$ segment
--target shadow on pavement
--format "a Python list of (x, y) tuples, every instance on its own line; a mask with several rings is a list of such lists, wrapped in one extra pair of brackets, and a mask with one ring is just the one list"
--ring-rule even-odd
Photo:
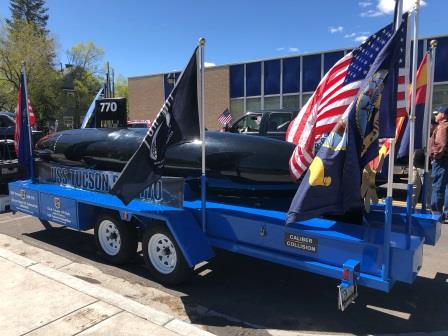
[[(413, 285), (396, 284), (390, 294), (360, 287), (358, 300), (344, 312), (337, 311), (337, 281), (247, 257), (221, 252), (212, 261), (197, 270), (197, 275), (192, 282), (180, 287), (157, 287), (187, 295), (182, 297), (187, 313), (193, 322), (213, 327), (241, 327), (246, 328), (250, 325), (270, 329), (278, 329), (296, 331), (312, 331), (353, 333), (357, 334), (378, 333), (430, 332), (448, 329), (448, 274), (438, 273), (434, 279), (418, 277)], [(45, 230), (24, 234), (29, 237), (99, 263), (104, 263), (96, 252), (93, 235), (62, 228), (57, 228), (49, 231)], [(143, 284), (154, 286), (149, 274), (144, 267), (142, 257), (138, 256), (132, 263), (118, 269), (107, 266), (102, 271), (117, 276), (117, 271), (121, 272), (125, 271), (143, 278)], [(192, 307), (199, 305), (245, 322), (232, 321), (221, 316), (199, 315)], [(255, 335), (269, 335), (262, 330), (254, 330)]]

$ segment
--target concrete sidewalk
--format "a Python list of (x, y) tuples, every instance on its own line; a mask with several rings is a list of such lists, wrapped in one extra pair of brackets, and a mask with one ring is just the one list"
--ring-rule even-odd
[[(213, 334), (165, 312), (143, 304), (103, 287), (64, 272), (58, 269), (71, 263), (68, 259), (23, 243), (16, 239), (0, 234), (0, 321), (1, 335), (114, 335), (209, 336)], [(23, 256), (31, 254), (30, 258)]]

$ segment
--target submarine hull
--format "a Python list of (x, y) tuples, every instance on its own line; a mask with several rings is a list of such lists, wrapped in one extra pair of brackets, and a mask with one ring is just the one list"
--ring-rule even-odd
[[(282, 192), (292, 192), (297, 189), (297, 185), (291, 181), (288, 168), (289, 159), (294, 149), (294, 145), (286, 142), (263, 137), (217, 132), (206, 132), (206, 162), (207, 184), (208, 188), (222, 192), (227, 191), (237, 195), (241, 193)], [(36, 154), (41, 160), (57, 163), (62, 165), (120, 172), (142, 142), (147, 130), (143, 129), (78, 129), (59, 132), (42, 138), (36, 145)], [(201, 176), (201, 142), (197, 140), (192, 140), (170, 146), (166, 153), (164, 175), (171, 176), (185, 177), (193, 188), (197, 187), (194, 182)]]

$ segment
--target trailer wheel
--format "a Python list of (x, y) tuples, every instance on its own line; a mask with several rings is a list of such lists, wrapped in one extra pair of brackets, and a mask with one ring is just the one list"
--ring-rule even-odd
[(101, 214), (96, 221), (94, 231), (95, 240), (98, 248), (103, 257), (109, 262), (116, 265), (120, 265), (125, 263), (133, 257), (137, 250), (137, 246), (138, 242), (136, 229), (131, 222), (124, 222), (117, 216), (109, 214)]
[(160, 282), (170, 284), (180, 284), (186, 282), (191, 278), (193, 271), (188, 265), (177, 243), (168, 228), (164, 225), (158, 225), (150, 226), (144, 233), (142, 244), (142, 248), (145, 262), (148, 267), (151, 274)]

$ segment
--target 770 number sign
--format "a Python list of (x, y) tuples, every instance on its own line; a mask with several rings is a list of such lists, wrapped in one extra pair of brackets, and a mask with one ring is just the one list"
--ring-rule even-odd
[(100, 112), (116, 112), (117, 110), (117, 103), (114, 101), (110, 102), (101, 102), (99, 103), (100, 107)]

